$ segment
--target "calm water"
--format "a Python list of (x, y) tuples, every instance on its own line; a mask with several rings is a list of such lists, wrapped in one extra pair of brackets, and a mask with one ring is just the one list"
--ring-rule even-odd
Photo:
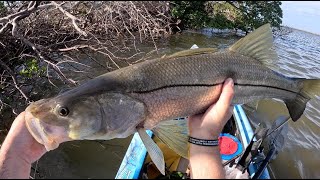
[[(38, 161), (37, 168), (40, 173), (36, 173), (38, 178), (44, 177), (49, 178), (114, 178), (131, 138), (119, 139), (98, 142), (92, 141), (81, 141), (69, 142), (62, 144), (59, 148), (48, 153)], [(312, 101), (308, 105), (304, 116), (297, 122), (289, 122), (289, 130), (287, 139), (285, 140), (284, 149), (279, 154), (276, 160), (271, 162), (270, 171), (274, 178), (320, 178), (320, 100), (318, 101)], [(308, 78), (320, 78), (320, 37), (316, 35), (300, 31), (294, 30), (292, 33), (275, 39), (275, 48), (278, 53), (280, 59), (276, 63), (280, 68), (281, 73), (288, 76)], [(158, 42), (159, 56), (166, 53), (169, 54), (181, 50), (189, 49), (194, 43), (201, 47), (206, 47), (225, 48), (234, 43), (239, 37), (227, 35), (213, 35), (208, 31), (203, 33), (187, 32), (179, 35), (175, 35), (166, 40)], [(262, 114), (268, 126), (280, 115), (287, 115), (288, 111), (283, 103), (272, 100), (259, 101), (257, 108), (258, 113)], [(94, 75), (103, 74), (107, 70), (96, 64), (92, 63), (91, 65), (94, 69)], [(139, 46), (140, 51), (148, 52), (153, 49), (152, 45), (150, 46)], [(99, 60), (103, 63), (103, 58)], [(258, 123), (253, 121), (253, 124)]]

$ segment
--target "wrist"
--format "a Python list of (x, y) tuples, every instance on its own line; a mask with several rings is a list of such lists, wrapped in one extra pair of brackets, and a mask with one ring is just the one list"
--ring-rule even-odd
[[(212, 142), (210, 146), (206, 145), (200, 145), (197, 143), (190, 143), (189, 141), (189, 157), (192, 158), (194, 156), (202, 155), (207, 156), (212, 156), (214, 154), (220, 154), (219, 142), (217, 142), (215, 140), (218, 140), (218, 138), (214, 139), (213, 139), (215, 142)], [(213, 141), (211, 140), (210, 140), (208, 141)]]
[(218, 139), (220, 135), (220, 131), (215, 131), (215, 133), (212, 133), (212, 131), (198, 131), (193, 133), (192, 134), (191, 132), (189, 136), (200, 139), (212, 140), (216, 140)]
[(220, 155), (220, 150), (219, 146), (201, 146), (194, 144), (189, 143), (189, 156), (191, 157), (192, 155), (203, 154), (208, 154), (217, 153), (217, 150)]

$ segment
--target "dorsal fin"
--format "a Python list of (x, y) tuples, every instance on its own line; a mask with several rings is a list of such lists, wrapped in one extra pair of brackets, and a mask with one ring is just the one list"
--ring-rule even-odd
[(164, 57), (167, 58), (173, 58), (189, 56), (193, 55), (206, 54), (216, 52), (219, 50), (215, 48), (197, 48), (195, 49), (190, 49), (177, 52), (169, 56)]
[(273, 44), (273, 37), (270, 25), (269, 23), (260, 27), (239, 40), (229, 48), (229, 51), (236, 52), (241, 54), (255, 59), (259, 61), (268, 67), (275, 70), (276, 68), (274, 63), (273, 62), (278, 60), (278, 57), (276, 53), (272, 48)]

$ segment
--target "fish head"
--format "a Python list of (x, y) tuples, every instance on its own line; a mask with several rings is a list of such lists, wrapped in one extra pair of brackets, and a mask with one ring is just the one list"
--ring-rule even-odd
[(85, 137), (89, 136), (99, 131), (101, 127), (102, 117), (101, 108), (99, 103), (94, 97), (74, 98), (70, 99), (66, 98), (56, 97), (57, 98), (44, 99), (31, 103), (26, 109), (26, 124), (28, 129), (33, 136), (37, 141), (45, 146), (47, 150), (51, 150), (57, 148), (59, 144), (66, 141), (79, 140), (85, 139)]

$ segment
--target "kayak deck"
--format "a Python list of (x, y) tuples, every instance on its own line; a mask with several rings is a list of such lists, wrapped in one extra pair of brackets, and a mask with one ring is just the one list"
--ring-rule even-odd
[[(146, 149), (139, 136), (138, 133), (135, 133), (125, 155), (117, 173), (115, 179), (129, 179), (148, 178), (150, 179), (155, 178), (165, 178), (157, 170), (153, 164), (148, 154)], [(232, 120), (227, 123), (222, 133), (228, 133), (237, 137), (241, 142), (243, 146), (243, 150), (247, 147), (251, 140), (254, 134), (250, 124), (244, 111), (240, 105), (236, 105), (233, 110)], [(188, 160), (185, 159), (179, 156), (160, 141), (156, 138), (153, 138), (163, 152), (165, 158), (166, 164), (170, 165), (167, 171), (173, 172), (171, 179), (172, 178), (181, 178), (187, 174), (188, 174)], [(231, 167), (227, 164), (225, 167), (227, 178), (235, 178), (240, 179), (252, 177), (257, 170), (258, 169), (258, 165), (251, 163), (248, 168), (247, 172), (243, 174), (237, 169), (236, 170), (235, 166)], [(270, 179), (270, 177), (267, 169), (265, 169), (259, 179)], [(153, 132), (147, 129), (147, 134), (151, 137), (153, 136)]]

